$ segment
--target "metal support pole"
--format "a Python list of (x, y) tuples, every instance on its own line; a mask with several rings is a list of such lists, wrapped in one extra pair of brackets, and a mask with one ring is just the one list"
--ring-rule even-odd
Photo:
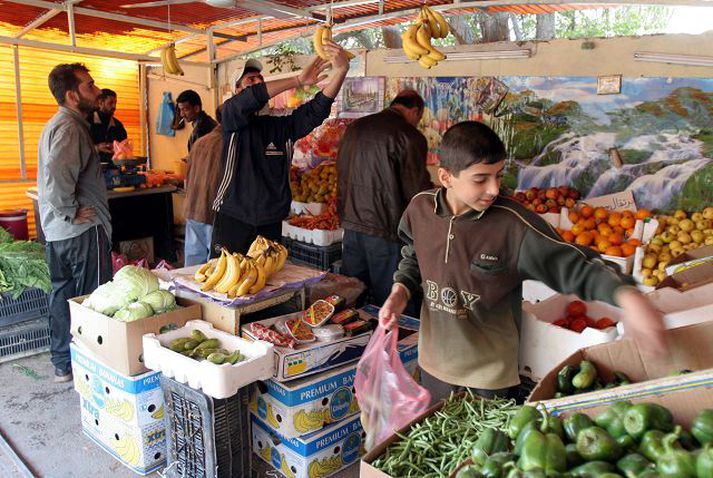
[(20, 159), (21, 178), (27, 181), (27, 172), (25, 154), (24, 129), (23, 124), (22, 98), (21, 93), (21, 83), (19, 57), (19, 48), (16, 44), (13, 48), (15, 83), (16, 107), (16, 111), (18, 130), (19, 160)]

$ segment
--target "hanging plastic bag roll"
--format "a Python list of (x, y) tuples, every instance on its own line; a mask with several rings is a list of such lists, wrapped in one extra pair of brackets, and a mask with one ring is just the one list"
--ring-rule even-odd
[(175, 132), (172, 126), (176, 112), (175, 111), (175, 107), (172, 99), (171, 92), (163, 92), (163, 99), (158, 111), (157, 123), (156, 124), (157, 134), (173, 137), (175, 136)]
[(398, 330), (387, 331), (379, 325), (358, 363), (354, 385), (358, 402), (362, 413), (361, 420), (366, 433), (365, 447), (367, 452), (428, 409), (431, 399), (430, 393), (416, 382), (405, 368), (399, 356), (397, 345), (398, 339)]

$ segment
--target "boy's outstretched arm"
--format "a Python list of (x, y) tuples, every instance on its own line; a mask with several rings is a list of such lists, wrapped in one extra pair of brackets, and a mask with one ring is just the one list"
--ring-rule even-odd
[(624, 311), (624, 322), (626, 330), (626, 334), (632, 337), (640, 348), (650, 355), (659, 354), (667, 352), (666, 339), (666, 330), (661, 312), (655, 308), (651, 301), (642, 294), (639, 290), (632, 286), (622, 286), (615, 293), (615, 301)]

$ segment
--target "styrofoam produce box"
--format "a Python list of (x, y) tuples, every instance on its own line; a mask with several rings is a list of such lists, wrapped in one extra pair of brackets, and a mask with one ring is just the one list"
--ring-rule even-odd
[[(340, 421), (360, 412), (353, 385), (356, 373), (356, 364), (350, 364), (320, 374), (283, 383), (272, 380), (257, 383), (252, 387), (250, 406), (251, 411), (264, 421), (268, 421), (275, 430), (285, 437), (292, 438), (315, 432), (332, 423)], [(413, 335), (405, 339), (408, 343), (398, 343), (399, 355), (407, 370), (413, 374), (417, 365), (417, 341), (413, 340)]]
[[(273, 375), (274, 367), (272, 356), (273, 345), (263, 341), (249, 341), (214, 328), (213, 324), (200, 320), (186, 322), (185, 327), (160, 335), (148, 334), (143, 337), (145, 364), (151, 369), (160, 371), (166, 375), (199, 390), (212, 397), (220, 399), (232, 396), (242, 387), (258, 380), (267, 379)], [(192, 331), (197, 329), (204, 333), (206, 337), (219, 339), (221, 347), (229, 351), (239, 350), (247, 359), (232, 365), (225, 363), (218, 365), (205, 360), (199, 361), (168, 349), (171, 340), (189, 336)]]
[(363, 445), (365, 436), (359, 417), (338, 423), (312, 434), (299, 438), (287, 438), (280, 435), (266, 423), (251, 414), (252, 430), (252, 444), (253, 452), (266, 462), (271, 465), (283, 476), (287, 478), (326, 478), (336, 473), (347, 466), (359, 460), (364, 451)]
[[(358, 361), (365, 349), (374, 331), (370, 331), (361, 334), (326, 342), (317, 341), (298, 345), (293, 349), (274, 346), (275, 364), (273, 379), (282, 382), (311, 375), (335, 368), (348, 363)], [(417, 344), (418, 336), (414, 333), (419, 330), (420, 320), (402, 315), (399, 320), (400, 334), (410, 334), (410, 337), (403, 338), (400, 342)], [(304, 312), (299, 312), (256, 322), (264, 326), (268, 327), (295, 317), (301, 316)], [(379, 308), (372, 306), (367, 306), (358, 310), (361, 318), (377, 320)], [(242, 335), (249, 340), (256, 340), (247, 327), (242, 327)]]
[(74, 388), (79, 394), (82, 399), (90, 403), (97, 409), (130, 427), (141, 427), (147, 425), (163, 424), (164, 400), (160, 385), (160, 372), (150, 371), (137, 376), (129, 376), (121, 374), (104, 364), (88, 350), (77, 344), (71, 343), (70, 350), (74, 381)]
[(334, 230), (313, 229), (313, 230), (303, 228), (292, 225), (287, 221), (283, 221), (282, 226), (282, 235), (302, 242), (313, 244), (319, 246), (327, 246), (342, 241), (344, 233), (344, 230), (341, 228)]
[[(566, 307), (568, 303), (579, 298), (573, 295), (557, 295), (536, 304), (523, 301), (523, 312), (519, 353), (519, 373), (536, 381), (544, 377), (552, 368), (573, 353), (582, 348), (601, 343), (611, 342), (617, 338), (618, 332), (616, 327), (600, 330), (588, 327), (580, 333), (552, 324), (555, 320), (565, 316)], [(622, 313), (621, 309), (602, 302), (586, 302), (587, 308), (587, 315), (595, 319), (606, 316), (617, 322), (621, 319)]]
[(536, 303), (558, 294), (559, 293), (542, 282), (534, 280), (524, 280), (522, 287), (522, 299), (527, 302)]
[(296, 201), (293, 200), (291, 203), (291, 212), (298, 214), (303, 214), (318, 215), (324, 212), (327, 208), (327, 203), (312, 202), (308, 203)]
[(162, 467), (166, 460), (166, 439), (165, 426), (162, 420), (140, 427), (131, 427), (112, 416), (97, 408), (90, 401), (80, 398), (82, 428), (86, 436), (119, 461), (134, 472), (141, 475), (147, 475)]

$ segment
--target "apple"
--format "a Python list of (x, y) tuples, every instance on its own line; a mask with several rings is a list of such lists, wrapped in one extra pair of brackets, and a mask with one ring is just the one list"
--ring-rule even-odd
[(667, 244), (674, 240), (675, 236), (669, 231), (667, 230), (662, 233), (660, 237), (663, 242)]
[(709, 235), (711, 236), (706, 237), (705, 242), (704, 244), (708, 246), (709, 245), (713, 245), (713, 235)]
[(674, 218), (676, 218), (680, 220), (688, 218), (687, 217), (687, 215), (685, 211), (679, 209), (674, 212)]
[(642, 278), (647, 279), (645, 278), (651, 277), (653, 272), (652, 269), (648, 268), (644, 268), (641, 270), (641, 274)]
[(713, 220), (713, 207), (706, 207), (703, 211), (702, 213), (704, 218), (706, 219)]
[(548, 188), (545, 192), (546, 198), (549, 199), (556, 199), (558, 195), (558, 190), (555, 188)]
[(543, 201), (543, 202), (547, 199), (546, 192), (545, 190), (539, 190), (537, 193), (537, 197)]
[(554, 213), (558, 214), (560, 213), (560, 209), (559, 206), (553, 206), (547, 209), (549, 213)]
[(574, 207), (576, 203), (575, 199), (574, 199), (570, 197), (566, 197), (564, 206), (570, 209), (574, 208)]
[(542, 214), (546, 213), (548, 210), (548, 209), (544, 204), (540, 204), (535, 207), (535, 212)]
[(566, 197), (569, 191), (569, 187), (567, 186), (560, 186), (557, 188), (559, 195)]
[(519, 202), (524, 203), (526, 200), (527, 199), (525, 193), (521, 192), (517, 192), (515, 195), (515, 200), (517, 200)]
[(678, 228), (679, 226), (682, 231), (688, 232), (692, 231), (695, 227), (695, 224), (693, 220), (689, 219), (684, 219), (679, 222)]
[(654, 236), (656, 237), (652, 238), (651, 243), (652, 245), (663, 246), (663, 241), (660, 236)]
[(536, 207), (542, 204), (543, 204), (543, 200), (539, 199), (541, 198), (536, 198), (531, 201), (531, 204)]
[(555, 199), (548, 198), (545, 202), (545, 206), (549, 209), (557, 206), (557, 203)]
[(657, 254), (661, 252), (663, 250), (662, 249), (661, 245), (653, 244), (651, 242), (647, 248), (647, 252), (651, 252)]
[(568, 198), (570, 198), (576, 200), (579, 198), (579, 192), (575, 189), (570, 189), (568, 192)]
[(527, 200), (530, 201), (534, 200), (537, 196), (537, 192), (531, 188), (524, 193)]
[(702, 212), (694, 212), (691, 216), (691, 220), (695, 222), (697, 222), (703, 219), (704, 219)]
[(672, 257), (677, 257), (682, 254), (685, 253), (685, 249), (682, 247), (680, 248), (672, 249), (671, 252)]
[(700, 230), (696, 229), (698, 230), (691, 231), (691, 233), (690, 233), (692, 241), (696, 243), (696, 244), (700, 244), (704, 242), (705, 238), (705, 237), (704, 233)]
[(562, 196), (558, 196), (556, 200), (557, 204), (560, 206), (565, 206), (566, 198)]
[(672, 225), (668, 227), (668, 232), (670, 232), (673, 236), (677, 236), (680, 231), (681, 233), (681, 229), (680, 226), (676, 225)]
[(703, 219), (696, 222), (696, 229), (702, 231), (709, 229), (711, 229), (712, 225), (713, 224), (711, 220), (707, 219)]
[(643, 280), (643, 284), (649, 286), (655, 286), (658, 284), (658, 280), (657, 278), (652, 276), (653, 277), (644, 278)]
[(692, 238), (690, 234), (687, 232), (683, 231), (678, 234), (677, 238), (679, 242), (685, 245), (685, 244), (689, 244), (692, 242)]
[(683, 244), (677, 237), (669, 243), (669, 246), (670, 250), (680, 248), (684, 245)]
[(655, 268), (658, 262), (657, 256), (653, 254), (646, 254), (642, 262), (643, 269), (644, 268), (651, 269)]

